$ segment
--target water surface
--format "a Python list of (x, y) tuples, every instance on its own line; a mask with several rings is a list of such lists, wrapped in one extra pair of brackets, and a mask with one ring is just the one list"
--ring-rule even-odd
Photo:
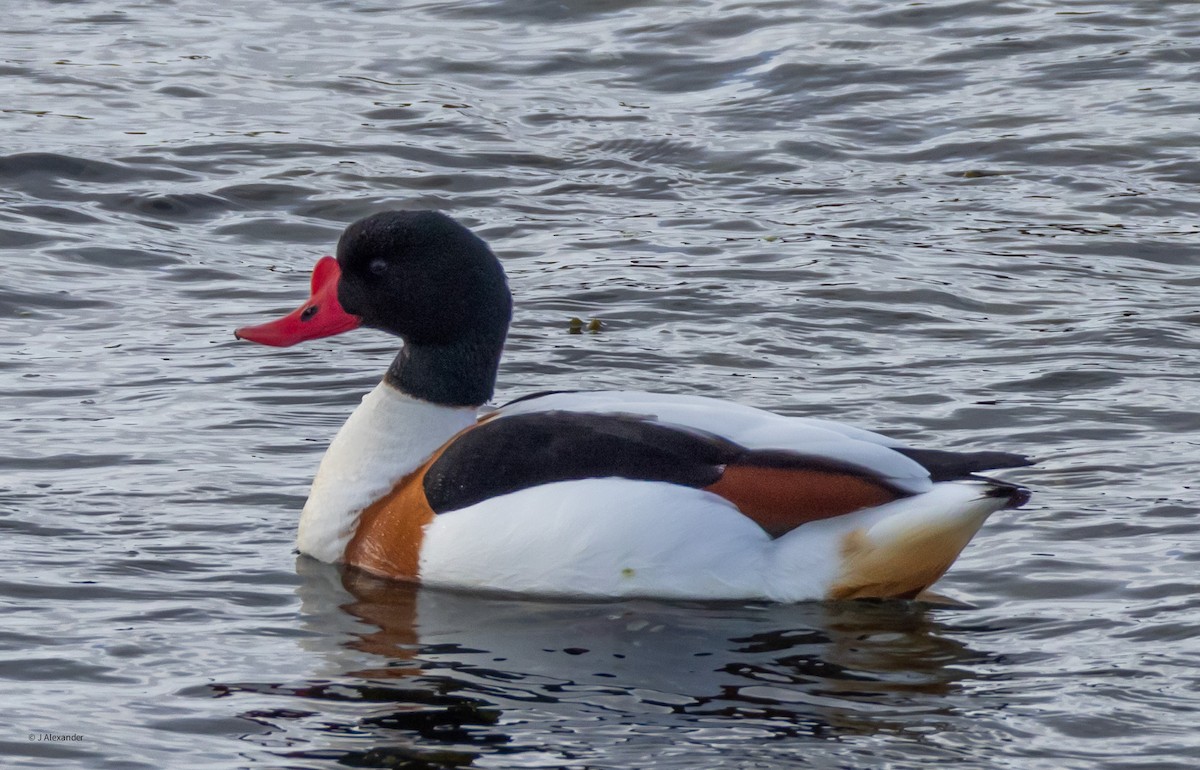
[[(115, 6), (84, 0), (22, 6), (0, 32), (1, 391), (7, 440), (0, 456), (0, 520), (7, 549), (0, 592), (6, 767), (503, 767), (640, 768), (921, 767), (944, 759), (968, 768), (1191, 768), (1200, 749), (1196, 502), (1200, 163), (1196, 162), (1200, 9), (1193, 2), (576, 2), (141, 2)], [(293, 307), (305, 295), (308, 269), (352, 219), (394, 206), (442, 208), (478, 230), (502, 256), (518, 303), (497, 399), (548, 389), (625, 387), (715, 395), (792, 414), (837, 418), (929, 446), (1029, 451), (1041, 465), (1009, 476), (1036, 489), (1031, 506), (995, 518), (938, 588), (966, 607), (892, 603), (789, 606), (636, 602), (550, 603), (388, 588), (293, 555), (294, 525), (321, 450), (394, 353), (394, 341), (369, 331), (277, 352), (234, 342), (231, 329)], [(603, 320), (600, 334), (568, 334), (570, 317)]]

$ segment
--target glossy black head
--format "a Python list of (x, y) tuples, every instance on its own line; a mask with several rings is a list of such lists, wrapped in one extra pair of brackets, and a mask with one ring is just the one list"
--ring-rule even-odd
[(338, 243), (337, 258), (341, 271), (337, 299), (346, 312), (362, 317), (364, 325), (398, 334), (406, 343), (389, 370), (388, 381), (408, 394), (437, 403), (462, 406), (483, 404), (491, 397), (499, 361), (511, 316), (511, 298), (501, 264), (483, 241), (453, 219), (435, 211), (394, 211), (377, 213), (349, 225)]
[(450, 217), (435, 211), (388, 211), (369, 216), (348, 226), (338, 242), (337, 255), (341, 273), (337, 299), (347, 312), (362, 317), (364, 325), (389, 331), (417, 345), (444, 345), (462, 337), (491, 329), (503, 338), (511, 317), (511, 299), (502, 267), (485, 242)]

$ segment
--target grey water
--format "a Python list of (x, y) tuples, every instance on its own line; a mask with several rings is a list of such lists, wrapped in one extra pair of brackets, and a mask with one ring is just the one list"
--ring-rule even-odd
[[(948, 760), (963, 768), (1194, 768), (1200, 759), (1200, 521), (1197, 517), (1200, 379), (1200, 3), (1164, 0), (761, 1), (495, 0), (487, 2), (43, 1), (9, 5), (0, 33), (0, 543), (0, 763), (5, 767), (917, 768)], [(295, 522), (323, 446), (392, 357), (395, 340), (367, 331), (278, 351), (235, 342), (231, 329), (270, 318), (304, 299), (309, 270), (350, 220), (386, 207), (441, 208), (479, 231), (503, 259), (517, 303), (497, 399), (549, 389), (631, 388), (713, 395), (790, 414), (834, 418), (928, 446), (1029, 452), (1040, 464), (1006, 476), (1034, 488), (1030, 506), (995, 516), (937, 589), (953, 602), (774, 605), (651, 602), (569, 603), (451, 594), (386, 585), (294, 555)], [(600, 332), (572, 334), (570, 318), (601, 321)]]

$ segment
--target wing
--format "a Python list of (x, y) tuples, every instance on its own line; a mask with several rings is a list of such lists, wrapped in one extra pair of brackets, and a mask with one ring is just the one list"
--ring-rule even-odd
[(533, 396), (507, 404), (491, 415), (491, 419), (549, 411), (568, 411), (627, 416), (643, 421), (676, 426), (717, 436), (745, 448), (825, 468), (836, 468), (877, 479), (882, 483), (904, 493), (915, 494), (927, 491), (933, 486), (929, 471), (918, 461), (897, 450), (903, 447), (902, 443), (881, 435), (831, 421), (778, 415), (764, 410), (704, 397), (620, 391), (562, 392)]
[[(505, 494), (553, 482), (612, 477), (644, 481), (663, 481), (718, 494), (774, 537), (810, 522), (876, 506), (923, 491), (931, 486), (928, 473), (909, 458), (881, 444), (848, 435), (874, 438), (874, 434), (835, 429), (810, 421), (797, 421), (741, 407), (738, 436), (766, 449), (746, 445), (694, 426), (716, 424), (702, 415), (717, 402), (675, 403), (647, 414), (648, 404), (622, 401), (622, 412), (556, 410), (545, 399), (525, 401), (523, 409), (502, 408), (450, 443), (426, 470), (421, 482), (429, 505), (436, 513), (453, 511)], [(895, 469), (905, 470), (904, 483), (895, 482)], [(664, 415), (680, 422), (664, 422)], [(590, 398), (587, 407), (599, 405)]]

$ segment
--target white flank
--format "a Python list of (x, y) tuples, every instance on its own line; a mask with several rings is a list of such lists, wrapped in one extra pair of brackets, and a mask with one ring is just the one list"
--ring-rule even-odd
[(339, 561), (354, 532), (361, 512), (419, 466), (450, 438), (476, 421), (476, 409), (441, 406), (410, 397), (383, 382), (366, 395), (334, 438), (322, 460), (300, 519), (297, 541), (299, 551), (326, 562)]
[(759, 595), (771, 542), (766, 532), (720, 497), (700, 490), (659, 482), (606, 478), (551, 483), (512, 493), (440, 515), (426, 528), (419, 566), (423, 584), (563, 596), (653, 596), (663, 598), (742, 598)]

